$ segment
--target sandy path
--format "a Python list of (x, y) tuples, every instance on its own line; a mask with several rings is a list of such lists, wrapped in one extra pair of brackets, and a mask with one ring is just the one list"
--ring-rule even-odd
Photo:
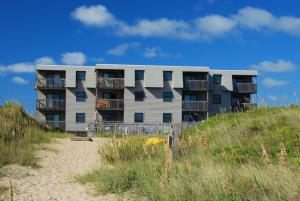
[[(14, 200), (19, 201), (46, 201), (50, 200), (67, 201), (79, 201), (114, 200), (118, 199), (113, 195), (101, 196), (93, 196), (91, 188), (74, 182), (74, 175), (78, 175), (87, 172), (100, 165), (100, 159), (97, 153), (99, 146), (106, 140), (97, 138), (93, 142), (81, 141), (70, 141), (70, 139), (58, 139), (57, 143), (49, 145), (56, 149), (57, 153), (49, 151), (39, 151), (40, 162), (41, 168), (36, 169), (14, 165), (6, 166), (4, 170), (8, 176), (12, 178), (11, 180), (14, 188)], [(8, 177), (0, 178), (0, 184), (7, 186), (8, 184)]]

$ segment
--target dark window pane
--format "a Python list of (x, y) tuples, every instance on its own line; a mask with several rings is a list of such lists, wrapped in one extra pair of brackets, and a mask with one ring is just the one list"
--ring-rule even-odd
[(143, 114), (144, 113), (134, 113), (134, 122), (137, 123), (142, 123), (144, 121)]
[(85, 92), (76, 92), (76, 101), (85, 101), (86, 97), (86, 96)]
[(143, 101), (144, 99), (144, 92), (135, 92), (135, 101)]
[(173, 96), (172, 92), (163, 92), (163, 99), (164, 103), (166, 101), (170, 102), (168, 101), (172, 101)]
[(172, 113), (163, 113), (163, 122), (166, 123), (172, 122)]
[(221, 95), (219, 94), (213, 94), (213, 104), (221, 104), (222, 100), (221, 102)]
[(222, 75), (213, 75), (213, 84), (221, 84), (222, 80)]
[(163, 71), (163, 77), (164, 81), (171, 81), (172, 79), (172, 71)]
[(142, 70), (136, 70), (135, 73), (135, 80), (144, 80), (144, 71)]
[(117, 120), (117, 114), (115, 113), (105, 113), (102, 115), (103, 121), (110, 122), (116, 122)]
[(76, 80), (79, 81), (84, 81), (85, 79), (86, 72), (84, 71), (76, 71)]
[(85, 121), (85, 113), (76, 113), (76, 122), (79, 123), (84, 123)]

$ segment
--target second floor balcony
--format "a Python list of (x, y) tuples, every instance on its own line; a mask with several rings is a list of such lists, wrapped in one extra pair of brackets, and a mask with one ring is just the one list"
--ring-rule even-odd
[(254, 83), (237, 83), (235, 87), (236, 92), (239, 93), (256, 93), (257, 91), (257, 85)]
[(96, 102), (96, 106), (98, 110), (123, 110), (124, 108), (124, 100), (122, 99), (97, 99)]
[(124, 78), (99, 78), (98, 81), (97, 87), (101, 89), (124, 89)]
[(182, 104), (182, 110), (185, 111), (193, 111), (204, 112), (208, 111), (208, 102), (206, 101), (183, 101)]
[(65, 79), (61, 78), (38, 78), (37, 80), (36, 78), (35, 88), (42, 89), (64, 89), (65, 87)]
[(184, 88), (185, 90), (198, 91), (207, 91), (208, 89), (208, 81), (206, 80), (184, 80)]
[(65, 110), (65, 100), (63, 99), (38, 99), (36, 102), (36, 108), (39, 110)]

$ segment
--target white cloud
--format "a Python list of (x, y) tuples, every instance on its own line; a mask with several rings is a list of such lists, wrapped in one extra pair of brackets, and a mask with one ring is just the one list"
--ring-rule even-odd
[(283, 80), (276, 80), (270, 77), (268, 77), (263, 80), (263, 84), (264, 86), (269, 88), (272, 87), (278, 87), (283, 86), (288, 84), (288, 82)]
[(139, 44), (137, 43), (123, 43), (125, 44), (121, 44), (113, 48), (108, 50), (106, 53), (110, 55), (117, 56), (121, 56), (125, 54), (127, 53), (125, 52), (127, 52), (129, 48), (135, 48), (139, 46)]
[(79, 66), (84, 64), (86, 61), (87, 60), (86, 55), (81, 52), (66, 52), (61, 55), (61, 62), (67, 65), (79, 65)]
[(272, 27), (276, 20), (273, 15), (269, 12), (265, 10), (257, 8), (251, 7), (247, 7), (239, 10), (237, 15), (233, 16), (233, 19), (237, 21), (236, 22), (245, 27), (258, 30), (265, 27)]
[(107, 60), (103, 57), (93, 57), (88, 60), (95, 62), (103, 63)]
[(48, 65), (54, 65), (55, 63), (54, 59), (50, 57), (42, 57), (40, 58), (39, 58), (35, 60), (35, 64)]
[(0, 66), (0, 73), (10, 72), (15, 73), (33, 73), (35, 69), (34, 65), (31, 63), (14, 63), (16, 64), (11, 64), (7, 66)]
[(14, 76), (16, 77), (12, 77), (11, 81), (16, 84), (21, 85), (26, 85), (30, 82), (29, 81), (22, 78), (18, 76)]
[(90, 26), (97, 26), (102, 27), (107, 26), (111, 26), (115, 24), (117, 22), (113, 15), (107, 10), (105, 6), (101, 5), (97, 5), (93, 6), (89, 6), (91, 7), (83, 6), (79, 7), (74, 10), (71, 14), (71, 15), (74, 19), (78, 20), (84, 24)]
[(200, 18), (199, 17), (196, 21), (197, 26), (200, 31), (204, 33), (209, 34), (216, 36), (218, 35), (222, 35), (233, 30), (233, 29), (236, 25), (236, 22), (233, 20), (229, 18), (218, 15), (210, 15)]
[(292, 72), (296, 70), (296, 65), (290, 61), (283, 60), (279, 60), (276, 62), (268, 61), (264, 61), (257, 64), (252, 65), (251, 68), (254, 69), (267, 72), (277, 72), (275, 73), (284, 72)]
[(148, 19), (142, 19), (136, 20), (136, 23), (130, 24), (124, 21), (117, 19), (104, 5), (95, 5), (90, 7), (82, 6), (77, 8), (70, 14), (73, 18), (88, 26), (105, 27), (109, 27), (116, 35), (123, 36), (157, 37), (173, 38), (185, 40), (205, 40), (226, 34), (241, 28), (258, 31), (269, 30), (267, 31), (281, 32), (297, 36), (300, 36), (300, 18), (288, 16), (275, 16), (270, 12), (261, 8), (249, 7), (241, 8), (238, 12), (228, 16), (223, 16), (216, 14), (201, 16), (193, 20), (170, 19), (162, 17), (161, 18), (152, 20)]
[(181, 54), (177, 54), (175, 55), (162, 51), (163, 50), (159, 47), (154, 47), (150, 48), (145, 48), (144, 57), (149, 58), (161, 57), (172, 58), (181, 58), (182, 56)]

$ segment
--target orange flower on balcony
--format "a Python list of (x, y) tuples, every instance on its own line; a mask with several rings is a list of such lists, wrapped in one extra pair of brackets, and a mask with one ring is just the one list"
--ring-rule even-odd
[(97, 100), (97, 107), (102, 108), (109, 108), (110, 107), (110, 103), (109, 100), (102, 99), (98, 99), (100, 100)]

